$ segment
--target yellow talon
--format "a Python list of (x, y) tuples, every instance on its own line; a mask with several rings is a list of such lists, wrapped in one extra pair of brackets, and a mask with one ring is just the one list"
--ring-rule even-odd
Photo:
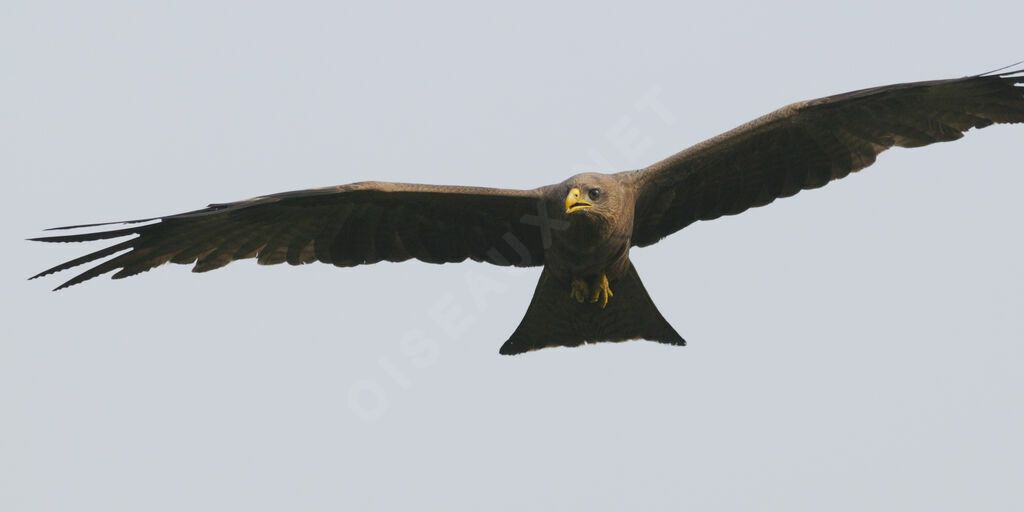
[(601, 300), (601, 309), (605, 308), (609, 300), (613, 295), (612, 291), (610, 290), (609, 283), (605, 274), (601, 274), (599, 284), (592, 291), (590, 295), (590, 302), (595, 303)]
[(601, 274), (598, 283), (592, 287), (585, 281), (581, 279), (573, 279), (571, 283), (570, 297), (580, 303), (587, 301), (594, 303), (600, 302), (602, 310), (606, 307), (613, 294), (609, 286), (609, 282), (605, 274)]
[(589, 288), (586, 283), (586, 282), (580, 279), (574, 279), (572, 282), (572, 288), (570, 292), (570, 297), (575, 299), (578, 302), (582, 303), (585, 299), (589, 292)]

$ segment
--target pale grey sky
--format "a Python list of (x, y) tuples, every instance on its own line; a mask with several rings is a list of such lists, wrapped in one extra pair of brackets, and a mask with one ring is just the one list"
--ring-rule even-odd
[[(0, 19), (4, 78), (0, 83), (0, 163), (7, 183), (0, 245), (6, 258), (0, 355), (0, 509), (7, 510), (677, 510), (1019, 510), (1024, 499), (1024, 322), (1024, 247), (1020, 239), (1023, 126), (992, 127), (953, 143), (885, 153), (874, 167), (845, 180), (738, 216), (692, 226), (659, 244), (631, 254), (661, 312), (691, 344), (683, 348), (640, 342), (545, 350), (511, 358), (496, 354), (527, 306), (540, 270), (410, 263), (343, 269), (320, 265), (263, 267), (244, 261), (202, 276), (171, 265), (122, 282), (101, 279), (54, 294), (59, 278), (25, 282), (26, 276), (100, 245), (54, 246), (22, 241), (51, 226), (168, 214), (259, 194), (372, 179), (525, 188), (556, 182), (575, 172), (638, 168), (790, 102), (893, 82), (957, 77), (1024, 60), (1020, 29), (1024, 6), (1012, 2), (806, 3), (581, 3), (491, 6), (469, 3), (63, 2), (5, 2)], [(636, 105), (651, 93), (663, 103), (669, 116)]]

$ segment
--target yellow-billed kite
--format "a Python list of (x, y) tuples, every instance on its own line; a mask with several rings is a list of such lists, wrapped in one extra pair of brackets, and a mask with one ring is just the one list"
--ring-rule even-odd
[[(35, 278), (112, 256), (56, 288), (63, 288), (115, 270), (114, 279), (135, 275), (165, 263), (194, 264), (194, 272), (213, 270), (238, 259), (255, 258), (261, 264), (320, 262), (346, 266), (415, 259), (431, 263), (461, 262), (467, 259), (501, 265), (544, 267), (532, 300), (518, 328), (499, 350), (507, 355), (550, 346), (576, 346), (586, 342), (619, 341), (640, 338), (677, 345), (686, 344), (655, 307), (629, 258), (630, 248), (648, 246), (694, 222), (734, 214), (823, 185), (871, 165), (879, 153), (893, 146), (914, 147), (959, 139), (965, 131), (998, 123), (1024, 123), (1024, 69), (955, 79), (888, 85), (792, 104), (640, 170), (610, 174), (584, 173), (557, 184), (526, 190), (368, 182), (269, 195), (170, 216), (124, 222), (127, 227), (107, 231), (35, 238), (47, 242), (82, 242), (136, 235), (129, 239), (39, 273)], [(94, 224), (56, 228), (67, 229), (107, 225)]]

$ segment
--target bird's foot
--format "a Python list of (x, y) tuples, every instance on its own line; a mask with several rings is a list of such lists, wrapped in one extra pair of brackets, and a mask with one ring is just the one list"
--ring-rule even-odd
[(596, 283), (592, 286), (582, 279), (573, 279), (571, 285), (570, 297), (581, 303), (588, 301), (592, 303), (596, 303), (600, 302), (602, 309), (605, 308), (609, 300), (614, 295), (610, 289), (608, 280), (605, 274), (601, 274), (598, 278)]
[(580, 279), (573, 279), (570, 293), (570, 297), (581, 303), (585, 301), (589, 294), (589, 287), (585, 281)]
[(596, 286), (592, 288), (590, 296), (590, 303), (596, 303), (601, 300), (601, 309), (605, 308), (609, 300), (614, 295), (610, 289), (608, 280), (605, 274), (602, 273)]

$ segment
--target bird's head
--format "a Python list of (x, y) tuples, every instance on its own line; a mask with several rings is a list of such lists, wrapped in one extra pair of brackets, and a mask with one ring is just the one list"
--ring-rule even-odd
[(574, 176), (563, 182), (565, 214), (571, 221), (584, 220), (601, 223), (613, 223), (616, 218), (622, 216), (625, 198), (622, 193), (623, 188), (613, 176), (594, 173), (587, 173)]

